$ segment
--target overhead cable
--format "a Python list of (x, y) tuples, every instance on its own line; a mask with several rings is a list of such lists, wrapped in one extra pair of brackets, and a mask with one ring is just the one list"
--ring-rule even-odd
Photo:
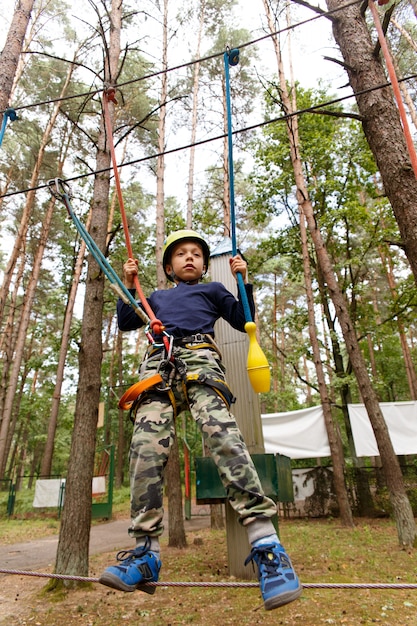
[[(271, 38), (324, 17), (330, 18), (335, 13), (356, 4), (360, 4), (363, 0), (353, 0), (339, 7), (328, 11), (324, 11), (319, 14), (283, 28), (248, 42), (239, 45), (240, 49), (257, 44), (261, 41)], [(171, 67), (125, 81), (111, 86), (117, 90), (124, 86), (156, 77), (166, 73), (172, 72), (192, 66), (196, 64), (200, 64), (215, 58), (224, 56), (224, 51), (223, 51)], [(90, 97), (102, 92), (106, 87), (101, 87), (85, 92), (46, 100), (14, 107), (14, 111), (19, 111), (73, 99)], [(5, 113), (7, 109), (0, 112), (0, 115)]]
[[(281, 122), (293, 117), (309, 113), (318, 113), (321, 109), (367, 93), (385, 88), (390, 86), (391, 82), (386, 82), (381, 84), (350, 94), (308, 107), (261, 122), (256, 123), (256, 124), (232, 131), (232, 135), (238, 135), (242, 133), (251, 131), (277, 122)], [(119, 168), (142, 163), (161, 156), (164, 156), (216, 141), (224, 139), (228, 134), (224, 133), (223, 134), (212, 137), (181, 146), (169, 149), (143, 157), (119, 164)], [(64, 179), (65, 184), (71, 182), (106, 172), (110, 171), (112, 167), (95, 170), (87, 173)], [(49, 184), (45, 183), (37, 186), (15, 191), (9, 192), (0, 196), (0, 198), (5, 198), (20, 194), (47, 188)], [(417, 78), (417, 74), (413, 74), (400, 80), (401, 82)]]

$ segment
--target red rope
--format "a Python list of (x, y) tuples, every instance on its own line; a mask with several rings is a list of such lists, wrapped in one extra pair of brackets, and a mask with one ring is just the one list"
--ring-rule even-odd
[[(115, 97), (115, 88), (110, 88), (103, 92), (103, 106), (105, 125), (107, 137), (109, 143), (117, 193), (122, 220), (127, 250), (128, 257), (134, 259), (127, 219), (122, 193), (113, 140), (113, 134), (108, 103), (110, 101), (117, 105), (117, 101)], [(134, 278), (135, 287), (140, 299), (142, 305), (144, 309), (151, 321), (150, 324), (151, 329), (158, 335), (162, 334), (164, 327), (161, 321), (157, 319), (150, 306), (143, 292), (137, 274)]]
[[(368, 4), (372, 14), (378, 34), (379, 41), (384, 55), (387, 68), (399, 111), (408, 150), (413, 169), (417, 179), (417, 155), (409, 127), (405, 108), (402, 99), (398, 81), (393, 63), (379, 17), (378, 11), (376, 6), (374, 0), (368, 0)], [(385, 4), (384, 0), (379, 0), (379, 4)]]

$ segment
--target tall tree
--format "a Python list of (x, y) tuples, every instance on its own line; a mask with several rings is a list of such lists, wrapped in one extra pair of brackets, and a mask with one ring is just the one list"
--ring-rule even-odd
[(24, 39), (30, 18), (31, 12), (34, 4), (34, 0), (19, 0), (16, 5), (4, 47), (0, 55), (0, 125), (3, 118), (2, 112), (8, 107), (14, 79), (17, 69)]
[[(74, 273), (67, 302), (62, 330), (62, 336), (56, 373), (56, 378), (47, 430), (47, 437), (41, 463), (40, 472), (40, 476), (47, 477), (52, 473), (52, 466), (56, 432), (57, 427), (62, 388), (64, 380), (64, 374), (74, 310), (77, 292), (83, 267), (86, 248), (85, 242), (81, 241), (74, 267)], [(87, 230), (89, 227), (89, 223), (87, 223)]]
[[(324, 371), (321, 359), (315, 319), (311, 271), (304, 212), (299, 201), (300, 217), (299, 221), (302, 245), (303, 262), (309, 321), (309, 331), (324, 417), (332, 458), (335, 490), (339, 506), (341, 521), (346, 526), (353, 526), (353, 520), (345, 482), (343, 449), (340, 435), (332, 417), (330, 399), (325, 380)], [(292, 98), (290, 98), (285, 77), (280, 46), (278, 39), (274, 34), (277, 30), (270, 5), (269, 0), (264, 0), (264, 5), (270, 31), (272, 35), (277, 62), (281, 97), (284, 110), (292, 114), (296, 111), (296, 100), (295, 83), (292, 84)], [(301, 154), (297, 115), (291, 115), (287, 120), (287, 131), (292, 164), (297, 185), (302, 184), (306, 190), (301, 164)]]
[(165, 167), (164, 150), (165, 152), (166, 122), (166, 110), (168, 94), (168, 75), (167, 71), (168, 65), (168, 0), (163, 0), (162, 29), (162, 69), (160, 97), (159, 119), (158, 124), (158, 153), (156, 171), (156, 249), (157, 271), (157, 285), (160, 290), (166, 287), (166, 277), (162, 265), (162, 258), (163, 244), (166, 235), (165, 230), (164, 199), (165, 191), (164, 187)]
[[(104, 277), (94, 259), (90, 255), (88, 265), (79, 355), (79, 377), (69, 464), (68, 468), (65, 499), (55, 567), (58, 573), (87, 575), (91, 518), (91, 491), (94, 463), (97, 424), (101, 382), (103, 307)], [(91, 215), (91, 226), (90, 233), (103, 253), (106, 249), (111, 160), (109, 146), (106, 136), (104, 122), (102, 116), (97, 146), (96, 169), (100, 173), (95, 176)], [(122, 16), (122, 1), (112, 0), (111, 9), (108, 15), (109, 27), (109, 41), (106, 40), (106, 29), (99, 16), (104, 54), (104, 84), (110, 86), (117, 84)], [(109, 107), (112, 127), (114, 122), (114, 105), (109, 101)]]
[[(33, 188), (28, 194), (12, 251), (7, 267), (4, 273), (3, 283), (0, 290), (0, 320), (3, 315), (5, 303), (16, 263), (25, 245), (25, 240), (30, 223), (30, 219), (36, 199), (36, 192)], [(18, 380), (19, 361), (15, 358), (13, 364), (13, 376), (14, 384), (9, 383), (4, 404), (0, 432), (0, 476), (3, 476), (6, 465), (8, 449), (7, 451), (8, 430), (12, 413), (15, 390)], [(31, 179), (31, 187), (35, 187), (37, 183), (47, 147), (61, 107), (61, 101), (58, 101), (55, 105), (44, 131)], [(60, 96), (65, 97), (72, 74), (73, 66), (70, 64)], [(21, 356), (23, 354), (24, 338), (22, 338), (23, 344), (20, 349)], [(31, 302), (28, 302), (28, 316), (31, 308)], [(39, 267), (36, 273), (36, 281), (39, 274)], [(44, 246), (41, 250), (43, 256)], [(26, 333), (27, 325), (23, 332)], [(38, 261), (42, 261), (42, 255)], [(29, 319), (27, 316), (27, 324)]]
[[(186, 222), (187, 228), (191, 229), (193, 221), (193, 202), (194, 180), (195, 156), (195, 144), (197, 133), (198, 105), (199, 97), (200, 63), (196, 62), (193, 67), (192, 107), (191, 132), (191, 144), (189, 162), (189, 166), (187, 188), (187, 205)], [(197, 38), (197, 44), (195, 53), (197, 58), (200, 58), (201, 42), (204, 29), (205, 20), (206, 0), (200, 0), (199, 5), (198, 33)]]
[(380, 55), (375, 53), (375, 44), (370, 33), (361, 4), (353, 4), (346, 6), (344, 0), (326, 0), (327, 8), (332, 11), (331, 19), (334, 36), (343, 57), (343, 65), (349, 78), (349, 82), (355, 94), (357, 105), (362, 118), (363, 129), (378, 166), (386, 194), (391, 204), (401, 235), (401, 245), (404, 250), (417, 284), (417, 180), (411, 164), (397, 107), (390, 87), (382, 87), (388, 81)]

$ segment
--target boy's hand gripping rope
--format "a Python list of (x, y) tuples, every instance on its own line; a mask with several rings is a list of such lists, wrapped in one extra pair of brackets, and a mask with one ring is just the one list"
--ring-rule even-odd
[[(128, 257), (133, 259), (133, 252), (123, 198), (120, 181), (115, 152), (110, 114), (108, 103), (112, 102), (117, 105), (114, 88), (107, 88), (103, 94), (103, 107), (105, 126), (110, 149), (111, 156), (116, 187), (123, 226)], [(155, 335), (162, 335), (164, 330), (162, 322), (156, 318), (143, 292), (137, 274), (134, 278), (135, 287), (142, 305), (150, 320), (150, 327)], [(164, 344), (165, 342), (168, 350), (168, 338), (164, 336)]]
[[(249, 348), (247, 360), (247, 369), (249, 378), (254, 391), (258, 393), (263, 392), (268, 392), (270, 389), (270, 370), (268, 362), (263, 352), (256, 339), (256, 326), (252, 319), (246, 291), (242, 274), (238, 271), (237, 276), (237, 280), (246, 319), (245, 330), (249, 337)], [(233, 256), (237, 255), (234, 187), (233, 160), (232, 126), (231, 121), (231, 105), (229, 71), (229, 66), (236, 66), (239, 61), (239, 50), (235, 49), (231, 50), (227, 49), (224, 54), (225, 80), (226, 88), (227, 125), (228, 131), (228, 153), (229, 175), (230, 213), (231, 218), (232, 252)]]
[(70, 197), (71, 193), (69, 185), (60, 178), (56, 178), (48, 181), (48, 185), (51, 193), (54, 197), (63, 202), (67, 209), (68, 214), (75, 226), (79, 234), (84, 241), (91, 254), (96, 261), (103, 272), (110, 282), (113, 290), (125, 303), (130, 304), (136, 313), (146, 325), (150, 321), (148, 317), (141, 307), (138, 307), (136, 300), (122, 282), (101, 251), (94, 240), (74, 212), (71, 204)]

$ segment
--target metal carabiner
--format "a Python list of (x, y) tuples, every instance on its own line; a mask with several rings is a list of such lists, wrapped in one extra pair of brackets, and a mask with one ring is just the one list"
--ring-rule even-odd
[(164, 331), (164, 335), (169, 338), (169, 346), (167, 352), (167, 358), (170, 362), (172, 359), (172, 354), (174, 342), (174, 338), (172, 335), (168, 335), (169, 334)]
[(72, 198), (72, 193), (70, 185), (62, 179), (58, 177), (54, 179), (50, 179), (47, 183), (50, 191), (53, 196), (59, 200), (64, 201), (64, 197)]

